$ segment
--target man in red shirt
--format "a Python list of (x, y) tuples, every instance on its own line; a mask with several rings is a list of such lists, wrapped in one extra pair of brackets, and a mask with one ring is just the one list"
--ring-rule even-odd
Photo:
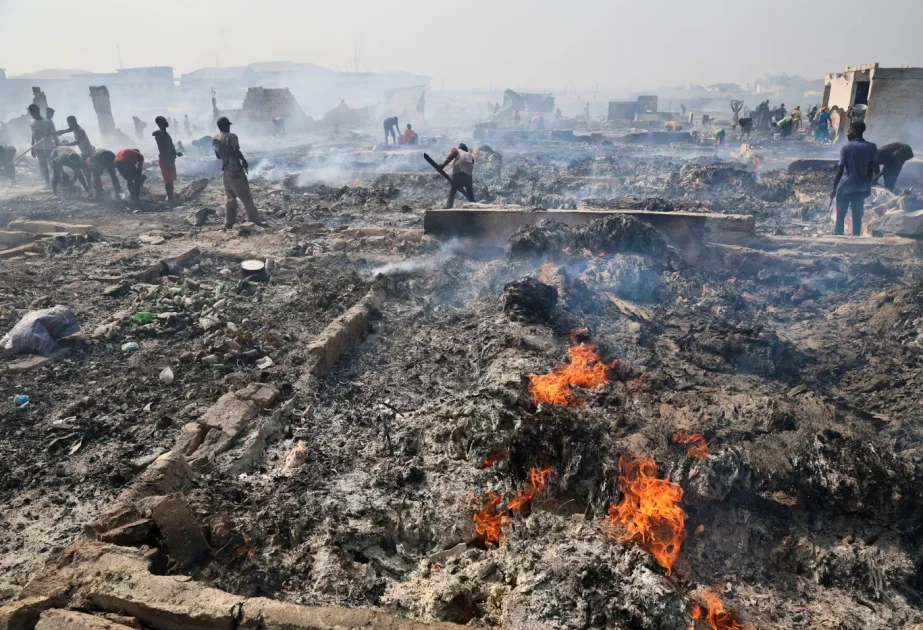
[(417, 135), (415, 131), (413, 131), (411, 124), (407, 124), (402, 137), (402, 144), (407, 145), (412, 145), (417, 143)]
[(115, 163), (115, 168), (125, 180), (133, 204), (139, 203), (140, 192), (145, 179), (143, 172), (144, 157), (138, 149), (123, 149), (116, 154)]

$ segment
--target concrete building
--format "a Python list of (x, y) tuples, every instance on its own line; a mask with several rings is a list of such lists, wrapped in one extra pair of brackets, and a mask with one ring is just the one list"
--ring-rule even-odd
[(841, 108), (844, 112), (854, 105), (868, 105), (865, 120), (868, 127), (867, 136), (871, 141), (881, 144), (899, 141), (915, 146), (923, 146), (923, 68), (882, 68), (877, 63), (847, 67), (844, 72), (826, 75), (822, 105)]

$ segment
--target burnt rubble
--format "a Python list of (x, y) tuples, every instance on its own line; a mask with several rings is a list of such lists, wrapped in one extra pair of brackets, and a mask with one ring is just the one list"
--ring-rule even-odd
[[(441, 242), (423, 231), (423, 212), (444, 205), (447, 183), (411, 153), (358, 151), (360, 140), (274, 152), (275, 167), (252, 177), (254, 196), (269, 225), (219, 230), (224, 192), (214, 173), (195, 182), (191, 205), (170, 210), (155, 196), (144, 197), (139, 213), (74, 197), (50, 199), (30, 161), (21, 188), (3, 189), (0, 222), (69, 218), (57, 235), (31, 234), (2, 263), (0, 321), (4, 334), (30, 312), (62, 303), (75, 313), (81, 333), (60, 340), (50, 357), (0, 356), (0, 385), (9, 395), (0, 410), (0, 622), (111, 624), (115, 627), (439, 627), (704, 629), (717, 607), (746, 628), (834, 627), (891, 628), (923, 624), (920, 551), (923, 430), (915, 420), (923, 393), (923, 270), (916, 241), (893, 238), (831, 239), (827, 211), (828, 163), (771, 169), (748, 158), (702, 158), (695, 146), (670, 149), (549, 140), (489, 143), (504, 156), (477, 185), (477, 201), (502, 203), (535, 221), (499, 243)], [(686, 248), (660, 225), (622, 214), (571, 225), (549, 219), (544, 209), (618, 209), (697, 216)], [(753, 215), (756, 228), (721, 230), (732, 214)], [(304, 172), (336, 162), (336, 176)], [(243, 261), (258, 261), (260, 277), (247, 275)], [(650, 532), (674, 537), (657, 549)]]

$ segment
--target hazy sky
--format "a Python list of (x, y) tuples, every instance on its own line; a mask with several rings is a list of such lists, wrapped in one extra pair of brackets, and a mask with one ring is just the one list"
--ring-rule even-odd
[(840, 0), (836, 2), (742, 2), (738, 0), (239, 0), (119, 0), (0, 0), (0, 64), (10, 75), (50, 68), (110, 71), (117, 67), (116, 43), (120, 44), (123, 66), (170, 65), (179, 73), (210, 65), (242, 65), (255, 61), (308, 61), (335, 68), (352, 70), (354, 49), (358, 50), (361, 71), (401, 69), (434, 77), (434, 87), (455, 88), (520, 87), (590, 90), (596, 81), (606, 91), (632, 90), (680, 83), (747, 82), (769, 70), (818, 78), (849, 65), (879, 61), (884, 66), (923, 65), (923, 0)]

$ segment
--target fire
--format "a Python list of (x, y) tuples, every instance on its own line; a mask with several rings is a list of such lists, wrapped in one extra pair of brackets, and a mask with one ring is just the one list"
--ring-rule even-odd
[(495, 544), (499, 544), (501, 525), (508, 518), (505, 513), (498, 512), (497, 508), (502, 500), (502, 498), (497, 492), (487, 492), (488, 499), (483, 508), (474, 514), (473, 519), (475, 526), (475, 532), (487, 541)]
[(513, 509), (518, 508), (535, 498), (547, 485), (547, 480), (553, 471), (553, 469), (549, 467), (541, 469), (533, 467), (528, 473), (529, 481), (508, 503), (508, 508)]
[(485, 458), (484, 463), (485, 466), (488, 467), (492, 466), (499, 461), (502, 461), (504, 458), (504, 456), (499, 454), (493, 454)]
[(548, 403), (560, 405), (574, 405), (578, 406), (582, 403), (569, 400), (572, 386), (588, 388), (596, 387), (607, 381), (606, 371), (607, 367), (596, 352), (594, 345), (583, 344), (569, 348), (570, 363), (560, 366), (550, 373), (542, 375), (534, 374), (529, 374), (530, 384), (529, 391), (536, 403)]
[(587, 327), (576, 329), (570, 332), (566, 336), (567, 340), (570, 345), (574, 346), (578, 345), (578, 338), (583, 335), (587, 335), (589, 331)]
[(642, 457), (629, 461), (620, 456), (618, 484), (624, 496), (618, 505), (610, 504), (607, 517), (603, 522), (609, 537), (620, 542), (637, 541), (654, 556), (666, 570), (666, 575), (670, 575), (685, 536), (685, 513), (679, 505), (683, 493), (680, 486), (668, 480), (657, 478), (657, 467), (655, 461)]
[(551, 278), (552, 274), (556, 271), (555, 265), (551, 263), (544, 263), (539, 269), (539, 279), (542, 283), (547, 284), (551, 283)]
[[(706, 610), (704, 614), (705, 623), (713, 630), (743, 630), (744, 626), (736, 618), (732, 612), (726, 610), (720, 598), (717, 594), (714, 589), (708, 588), (703, 594)], [(703, 618), (703, 611), (700, 605), (694, 604), (691, 609), (690, 613), (694, 620), (698, 620)]]
[(682, 431), (675, 434), (673, 439), (676, 443), (688, 445), (687, 451), (687, 455), (701, 460), (707, 458), (709, 454), (708, 446), (703, 436), (697, 433), (691, 434)]

